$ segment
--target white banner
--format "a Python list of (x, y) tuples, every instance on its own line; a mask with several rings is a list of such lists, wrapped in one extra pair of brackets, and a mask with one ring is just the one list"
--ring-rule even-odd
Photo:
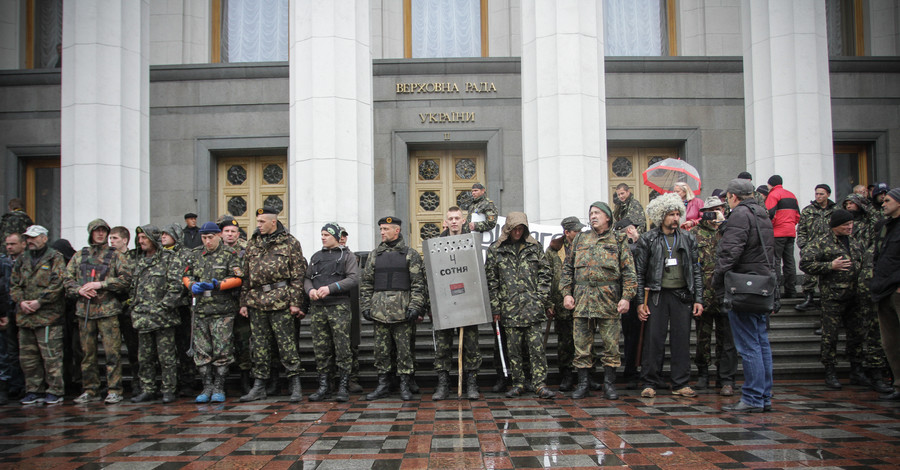
[[(563, 231), (561, 225), (543, 225), (530, 223), (528, 226), (531, 236), (540, 243), (545, 252), (549, 246), (552, 239), (563, 236)], [(482, 249), (485, 257), (488, 247), (498, 239), (504, 224), (507, 218), (498, 216), (497, 224), (493, 230), (489, 232), (483, 232), (482, 241)], [(584, 230), (588, 230), (589, 226), (586, 226)]]

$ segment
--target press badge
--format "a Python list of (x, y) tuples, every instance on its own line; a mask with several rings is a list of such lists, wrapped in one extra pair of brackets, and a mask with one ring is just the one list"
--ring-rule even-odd
[(677, 259), (675, 258), (667, 258), (665, 264), (666, 267), (673, 266), (677, 266)]

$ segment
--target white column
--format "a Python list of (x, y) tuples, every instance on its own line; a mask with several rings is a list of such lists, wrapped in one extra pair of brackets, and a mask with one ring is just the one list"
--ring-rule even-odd
[(825, 2), (814, 0), (744, 0), (742, 5), (744, 84), (746, 128), (746, 156), (748, 169), (760, 185), (774, 174), (781, 174), (785, 188), (795, 193), (801, 202), (807, 200), (816, 184), (826, 183), (834, 188), (832, 128), (825, 9)]
[(313, 0), (290, 1), (290, 145), (288, 161), (290, 168), (290, 210), (291, 232), (301, 240), (309, 253), (321, 247), (320, 230), (324, 223), (335, 221), (347, 228), (350, 235), (350, 246), (355, 250), (370, 250), (373, 246), (374, 208), (372, 94), (372, 63), (370, 49), (369, 1), (355, 0), (344, 2), (325, 2)]
[(603, 2), (568, 0), (521, 0), (522, 33), (522, 119), (525, 210), (531, 223), (556, 224), (565, 216), (576, 215), (584, 217), (591, 202), (608, 199), (603, 26)]
[(23, 61), (20, 61), (20, 49), (25, 49), (20, 47), (21, 43), (20, 39), (21, 35), (20, 6), (24, 4), (17, 0), (0, 0), (0, 70), (5, 69), (17, 69), (23, 66)]
[(61, 235), (77, 246), (86, 240), (86, 225), (100, 216), (112, 225), (123, 225), (130, 228), (149, 222), (149, 7), (149, 0), (122, 2), (118, 0), (80, 0), (76, 2), (64, 2), (63, 21), (63, 57), (61, 97)]

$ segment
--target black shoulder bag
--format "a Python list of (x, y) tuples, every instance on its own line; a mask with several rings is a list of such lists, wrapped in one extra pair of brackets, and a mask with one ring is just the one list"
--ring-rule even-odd
[(772, 267), (772, 275), (762, 275), (750, 273), (737, 273), (731, 270), (725, 273), (724, 282), (725, 288), (724, 305), (726, 310), (732, 310), (738, 313), (769, 314), (775, 311), (776, 304), (777, 284), (773, 262), (769, 259), (758, 222), (755, 213), (753, 213), (760, 244), (766, 258), (766, 262)]

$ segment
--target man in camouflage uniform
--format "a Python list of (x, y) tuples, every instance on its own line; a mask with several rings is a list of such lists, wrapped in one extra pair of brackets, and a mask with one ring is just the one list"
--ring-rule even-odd
[(488, 232), (492, 230), (496, 227), (498, 215), (499, 215), (495, 204), (485, 196), (485, 187), (480, 183), (474, 183), (471, 190), (472, 200), (471, 204), (469, 208), (465, 224), (469, 232)]
[(879, 182), (872, 188), (870, 201), (871, 205), (871, 209), (869, 212), (872, 226), (884, 219), (885, 219), (885, 210), (883, 206), (885, 198), (891, 188), (885, 182)]
[(631, 225), (635, 226), (639, 233), (644, 233), (646, 230), (646, 219), (643, 207), (640, 203), (634, 196), (629, 185), (625, 183), (620, 183), (616, 188), (616, 199), (614, 200), (615, 208), (613, 215), (613, 220), (609, 226), (624, 219), (630, 219)]
[(711, 362), (711, 342), (714, 333), (716, 341), (716, 364), (717, 384), (720, 388), (720, 396), (732, 396), (734, 392), (734, 379), (737, 369), (737, 354), (727, 313), (721, 309), (722, 302), (712, 285), (716, 261), (716, 249), (721, 236), (718, 228), (725, 221), (724, 214), (726, 204), (717, 197), (709, 197), (701, 211), (701, 222), (691, 230), (697, 242), (700, 265), (703, 275), (703, 300), (704, 310), (703, 315), (695, 318), (697, 335), (696, 351), (694, 360), (698, 370), (698, 379), (695, 388), (701, 391), (709, 386), (709, 366)]
[(290, 383), (290, 402), (299, 402), (302, 398), (300, 377), (301, 367), (295, 333), (294, 318), (304, 318), (308, 300), (303, 291), (303, 281), (308, 265), (299, 241), (288, 233), (277, 217), (278, 212), (275, 208), (265, 207), (257, 210), (257, 228), (247, 245), (242, 270), (245, 277), (242, 285), (240, 315), (251, 318), (251, 347), (254, 383), (250, 391), (239, 399), (243, 402), (253, 401), (266, 398), (266, 381), (270, 375), (273, 339)]
[[(359, 383), (359, 363), (358, 359), (359, 351), (359, 345), (361, 341), (361, 325), (359, 307), (359, 289), (358, 285), (350, 292), (351, 306), (351, 326), (350, 333), (352, 364), (348, 388), (349, 393), (360, 393), (364, 390)], [(349, 248), (347, 245), (349, 234), (346, 228), (341, 226), (341, 231), (340, 246)], [(360, 259), (357, 256), (357, 262), (359, 266)]]
[[(815, 199), (801, 211), (800, 219), (797, 228), (797, 244), (802, 256), (806, 245), (829, 232), (829, 221), (836, 204), (829, 199), (831, 188), (826, 184), (818, 184), (815, 189)], [(815, 307), (813, 297), (817, 282), (817, 275), (807, 275), (803, 281), (804, 302), (795, 306), (797, 311), (806, 311)]]
[(611, 231), (612, 212), (607, 204), (597, 201), (590, 206), (589, 215), (591, 230), (580, 234), (575, 238), (564, 263), (560, 287), (564, 297), (564, 308), (573, 310), (574, 326), (575, 358), (573, 364), (578, 370), (578, 383), (572, 398), (579, 399), (589, 395), (589, 376), (594, 364), (592, 353), (595, 329), (599, 329), (603, 348), (601, 359), (604, 369), (604, 398), (611, 400), (618, 399), (615, 383), (615, 372), (621, 361), (618, 345), (621, 332), (620, 316), (628, 312), (637, 285), (633, 258), (625, 235)]
[[(242, 393), (246, 394), (250, 390), (252, 383), (250, 374), (252, 365), (250, 346), (251, 330), (250, 319), (236, 313), (233, 326), (233, 344), (235, 363), (240, 374)], [(236, 251), (239, 260), (243, 260), (246, 248), (246, 241), (240, 237), (240, 226), (234, 218), (228, 215), (222, 215), (216, 222), (221, 230), (220, 235), (223, 243)]]
[(523, 212), (512, 212), (508, 214), (501, 234), (488, 250), (485, 267), (492, 312), (495, 321), (499, 321), (506, 333), (509, 365), (512, 372), (512, 387), (505, 396), (512, 398), (520, 396), (524, 390), (525, 380), (523, 350), (528, 348), (533, 387), (537, 396), (546, 399), (555, 398), (555, 393), (546, 387), (547, 363), (542, 337), (541, 325), (552, 306), (550, 299), (550, 290), (553, 273), (541, 246), (529, 233), (527, 217)]
[(408, 247), (400, 233), (402, 221), (395, 217), (384, 217), (378, 221), (382, 242), (368, 256), (360, 285), (360, 307), (363, 318), (374, 323), (375, 365), (378, 372), (378, 387), (365, 397), (368, 401), (383, 398), (389, 394), (389, 373), (392, 368), (392, 354), (396, 353), (396, 369), (400, 377), (400, 395), (404, 401), (411, 400), (410, 377), (414, 370), (414, 362), (412, 346), (413, 323), (422, 320), (422, 314), (425, 304), (425, 282), (422, 259), (417, 251)]
[(551, 297), (554, 328), (557, 338), (557, 360), (561, 379), (559, 390), (564, 392), (573, 390), (575, 374), (573, 364), (575, 353), (572, 310), (564, 307), (563, 296), (560, 284), (564, 262), (572, 247), (572, 242), (584, 227), (577, 217), (572, 216), (562, 219), (563, 236), (551, 240), (545, 255), (553, 273), (551, 288)]
[(133, 326), (138, 333), (138, 359), (141, 365), (139, 372), (142, 391), (130, 400), (135, 403), (151, 401), (157, 397), (155, 376), (157, 363), (161, 369), (162, 395), (163, 404), (175, 401), (178, 361), (175, 343), (175, 329), (181, 322), (175, 310), (182, 294), (181, 277), (183, 266), (172, 251), (163, 249), (160, 239), (160, 231), (154, 224), (137, 227), (136, 232), (142, 255), (132, 268), (131, 311)]
[[(197, 376), (197, 370), (193, 360), (186, 354), (191, 346), (191, 333), (190, 328), (180, 328), (175, 331), (176, 348), (178, 356), (178, 378), (180, 395), (185, 397), (193, 395), (192, 386)], [(183, 231), (179, 224), (170, 224), (163, 227), (160, 237), (163, 248), (173, 252), (182, 272), (185, 266), (194, 258), (196, 251), (182, 243)], [(180, 298), (176, 306), (176, 311), (182, 325), (191, 325), (191, 297), (189, 291), (182, 289)], [(196, 218), (192, 219), (196, 222)]]
[(23, 202), (17, 198), (9, 199), (8, 206), (8, 212), (0, 217), (0, 239), (5, 240), (7, 236), (13, 233), (22, 234), (30, 226), (34, 223), (25, 211)]
[(355, 255), (344, 246), (340, 245), (341, 229), (335, 222), (323, 225), (321, 232), (322, 250), (315, 253), (311, 258), (304, 282), (304, 290), (308, 293), (310, 300), (311, 326), (313, 345), (319, 379), (319, 389), (308, 397), (310, 402), (318, 402), (331, 396), (331, 377), (337, 367), (339, 374), (339, 383), (335, 398), (339, 402), (349, 401), (348, 385), (352, 368), (352, 359), (350, 333), (352, 316), (350, 295), (358, 285), (358, 262)]
[(197, 367), (203, 383), (203, 390), (195, 399), (196, 403), (225, 402), (225, 382), (229, 366), (233, 361), (232, 330), (236, 311), (239, 307), (236, 295), (242, 283), (241, 262), (235, 250), (221, 242), (220, 234), (221, 230), (214, 222), (206, 222), (199, 230), (202, 246), (184, 268), (183, 283), (194, 297), (193, 343), (193, 360)]
[(89, 245), (76, 252), (67, 266), (64, 285), (69, 296), (76, 298), (76, 313), (83, 356), (81, 366), (83, 392), (74, 402), (81, 404), (88, 403), (99, 399), (100, 379), (98, 372), (97, 337), (99, 332), (103, 345), (106, 367), (108, 393), (104, 401), (109, 405), (122, 402), (122, 366), (120, 358), (122, 339), (118, 316), (123, 307), (118, 296), (130, 288), (130, 275), (127, 271), (123, 256), (107, 243), (110, 227), (103, 219), (96, 219), (88, 224)]
[[(132, 377), (131, 386), (135, 396), (139, 387), (139, 362), (137, 358), (138, 350), (138, 334), (133, 326), (130, 313), (130, 285), (129, 288), (118, 296), (122, 307), (118, 317), (119, 328), (122, 334), (122, 341), (126, 347), (129, 367)], [(109, 239), (110, 246), (122, 256), (122, 269), (130, 274), (141, 253), (138, 245), (132, 249), (128, 248), (131, 238), (130, 230), (122, 225), (110, 228)]]
[[(64, 394), (63, 365), (63, 327), (65, 262), (62, 254), (47, 245), (48, 230), (40, 225), (31, 225), (24, 233), (28, 249), (24, 254), (17, 258), (12, 270), (10, 295), (17, 308), (16, 320), (18, 327), (19, 358), (25, 378), (26, 395), (20, 402), (27, 405), (42, 402), (49, 404), (62, 403)], [(46, 396), (42, 391), (46, 382)]]
[[(453, 340), (458, 334), (453, 327), (441, 330), (434, 331), (435, 351), (434, 367), (438, 374), (438, 385), (432, 398), (433, 402), (446, 399), (449, 394), (449, 373), (456, 368), (452, 364), (453, 348)], [(480, 397), (477, 384), (477, 375), (482, 363), (482, 358), (478, 342), (479, 336), (477, 324), (463, 328), (463, 357), (467, 380), (467, 399), (476, 400)], [(453, 206), (448, 209), (445, 220), (447, 227), (439, 236), (443, 237), (463, 234), (469, 232), (468, 227), (463, 224), (461, 208)]]

